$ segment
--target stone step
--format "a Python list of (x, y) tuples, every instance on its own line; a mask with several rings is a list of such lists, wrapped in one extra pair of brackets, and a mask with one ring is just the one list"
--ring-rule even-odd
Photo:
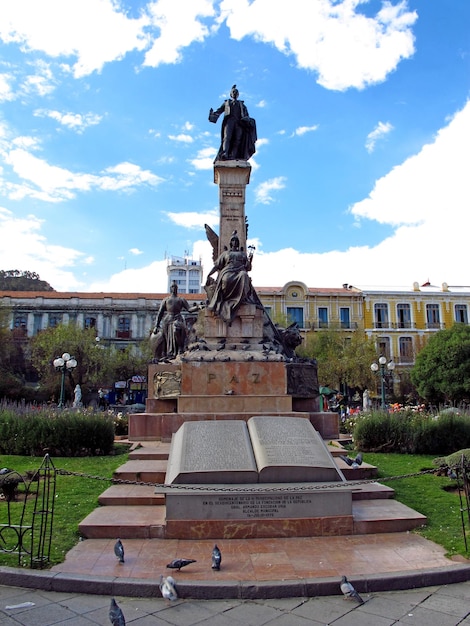
[[(157, 506), (165, 504), (165, 498), (163, 494), (156, 494), (154, 484), (149, 485), (112, 485), (104, 492), (99, 497), (99, 504), (103, 506), (125, 505), (130, 506), (140, 505), (141, 506)], [(352, 489), (352, 501), (376, 499), (387, 499), (394, 498), (395, 491), (391, 488), (376, 482), (359, 485), (355, 485)]]
[(168, 460), (170, 448), (170, 443), (158, 442), (147, 442), (138, 447), (137, 447), (129, 453), (128, 458), (130, 460)]
[(341, 459), (334, 457), (335, 462), (338, 467), (342, 472), (344, 476), (348, 481), (363, 480), (370, 480), (376, 478), (378, 472), (376, 467), (372, 465), (368, 464), (364, 462), (360, 467), (354, 468), (350, 466), (345, 462)]
[(354, 524), (354, 534), (370, 534), (400, 532), (404, 532), (426, 525), (427, 517), (401, 503), (395, 500), (382, 500), (368, 500), (356, 501), (352, 503)]
[(156, 494), (154, 485), (134, 485), (118, 484), (111, 486), (98, 497), (99, 504), (103, 506), (113, 506), (118, 505), (132, 506), (139, 505), (144, 506), (165, 505), (165, 496), (162, 494)]
[(354, 485), (352, 488), (352, 501), (369, 500), (394, 499), (395, 495), (395, 490), (377, 482), (358, 485)]
[(153, 484), (164, 484), (167, 465), (167, 460), (130, 460), (115, 470), (113, 475), (114, 479), (119, 480), (135, 481)]
[[(88, 539), (108, 539), (120, 537), (121, 539), (144, 538), (165, 538), (165, 520), (166, 510), (164, 506), (105, 506), (94, 509), (79, 525), (79, 531), (82, 536)], [(388, 499), (364, 500), (354, 501), (352, 505), (353, 521), (353, 531), (354, 535), (405, 532), (424, 525), (428, 521), (426, 517), (395, 500)]]
[(87, 539), (108, 539), (112, 538), (131, 539), (165, 538), (165, 506), (123, 506), (110, 506), (98, 507), (87, 516), (79, 525), (79, 533)]

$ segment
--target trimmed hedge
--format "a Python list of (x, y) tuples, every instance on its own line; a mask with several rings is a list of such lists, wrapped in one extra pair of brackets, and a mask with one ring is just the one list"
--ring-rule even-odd
[(354, 427), (353, 436), (356, 448), (364, 451), (375, 452), (391, 452), (415, 454), (424, 454), (447, 455), (459, 449), (470, 447), (470, 416), (443, 411), (440, 415), (427, 415), (404, 412), (398, 413), (375, 412), (358, 418)]
[(112, 451), (114, 443), (114, 426), (112, 417), (100, 413), (90, 414), (64, 409), (60, 411), (43, 409), (33, 411), (17, 412), (13, 410), (0, 410), (0, 454), (40, 456), (47, 452), (52, 456), (84, 456), (107, 455)]

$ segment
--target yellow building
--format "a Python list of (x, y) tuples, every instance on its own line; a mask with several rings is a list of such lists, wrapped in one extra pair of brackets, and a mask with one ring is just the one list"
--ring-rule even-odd
[(440, 330), (450, 328), (457, 322), (468, 324), (470, 300), (470, 287), (450, 286), (444, 283), (439, 287), (428, 282), (420, 286), (416, 281), (410, 289), (402, 288), (387, 290), (380, 288), (362, 289), (364, 312), (364, 332), (376, 340), (378, 352), (405, 368), (413, 365), (417, 354), (422, 348), (430, 336)]

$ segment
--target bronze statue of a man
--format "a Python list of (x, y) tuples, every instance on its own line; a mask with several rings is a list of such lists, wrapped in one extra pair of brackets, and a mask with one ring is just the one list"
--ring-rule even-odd
[(248, 160), (255, 152), (255, 143), (257, 139), (256, 126), (255, 120), (249, 116), (248, 111), (243, 101), (238, 100), (239, 92), (234, 84), (230, 93), (230, 97), (215, 111), (211, 108), (209, 114), (209, 122), (216, 123), (220, 115), (224, 114), (221, 131), (221, 145), (215, 160)]
[(191, 312), (197, 310), (197, 305), (191, 308), (186, 300), (178, 295), (178, 289), (175, 281), (170, 288), (171, 294), (163, 300), (158, 313), (155, 327), (150, 337), (150, 344), (156, 359), (169, 358), (174, 358), (183, 352), (185, 348), (187, 333), (185, 321), (181, 311), (185, 310)]

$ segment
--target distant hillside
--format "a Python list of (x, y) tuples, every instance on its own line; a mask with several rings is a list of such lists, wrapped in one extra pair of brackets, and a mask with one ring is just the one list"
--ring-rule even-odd
[(39, 275), (34, 272), (14, 270), (0, 270), (0, 290), (5, 291), (55, 291), (51, 285), (45, 281), (40, 279)]

